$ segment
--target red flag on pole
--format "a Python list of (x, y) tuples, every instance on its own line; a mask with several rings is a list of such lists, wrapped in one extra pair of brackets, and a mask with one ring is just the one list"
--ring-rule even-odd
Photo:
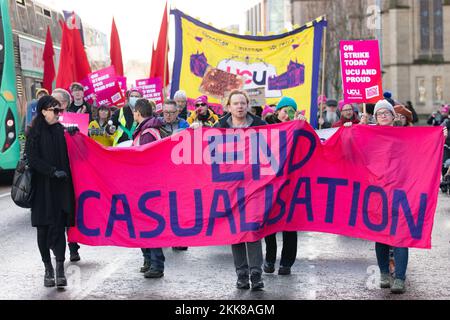
[(153, 53), (150, 74), (150, 78), (155, 77), (160, 77), (163, 82), (163, 86), (167, 86), (169, 82), (168, 53), (168, 22), (167, 5), (167, 1), (166, 3), (162, 21), (156, 49)]
[(123, 63), (122, 56), (120, 40), (117, 28), (115, 22), (114, 18), (113, 17), (112, 26), (110, 44), (110, 51), (111, 65), (113, 65), (114, 66), (116, 71), (116, 75), (121, 76), (125, 75), (124, 74), (123, 67)]
[(62, 32), (61, 47), (59, 64), (57, 76), (56, 81), (56, 88), (68, 88), (73, 81), (74, 77), (73, 64), (74, 64), (72, 50), (73, 52), (73, 46), (72, 33), (68, 29), (64, 22), (62, 25)]
[(56, 87), (67, 89), (72, 82), (77, 82), (87, 77), (91, 70), (84, 47), (82, 42), (80, 33), (78, 29), (69, 29), (65, 23), (62, 24), (63, 30), (61, 44), (61, 48), (59, 66), (56, 81)]
[(56, 75), (55, 71), (54, 60), (53, 61), (54, 53), (53, 44), (51, 34), (49, 26), (47, 29), (46, 40), (42, 59), (44, 62), (43, 86), (51, 95), (52, 89), (52, 85)]

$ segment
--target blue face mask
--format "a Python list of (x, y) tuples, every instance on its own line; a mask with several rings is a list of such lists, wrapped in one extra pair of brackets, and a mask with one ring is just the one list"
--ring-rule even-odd
[(129, 105), (133, 108), (135, 108), (136, 103), (139, 98), (137, 97), (130, 97), (129, 100)]

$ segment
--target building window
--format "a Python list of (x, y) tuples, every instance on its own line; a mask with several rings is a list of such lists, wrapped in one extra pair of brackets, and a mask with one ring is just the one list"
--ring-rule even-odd
[(429, 4), (429, 0), (420, 0), (420, 39), (421, 39), (420, 43), (421, 55), (422, 55), (426, 56), (429, 51), (430, 47), (430, 23)]
[(433, 55), (441, 55), (442, 57), (443, 51), (443, 7), (442, 0), (433, 0), (433, 26), (434, 32)]
[(51, 18), (51, 11), (47, 9), (43, 9), (43, 13), (45, 17), (46, 16), (50, 18)]
[(420, 18), (420, 59), (433, 59), (442, 60), (443, 56), (443, 0), (419, 0)]
[(26, 6), (26, 4), (25, 0), (16, 0), (16, 3), (23, 6)]

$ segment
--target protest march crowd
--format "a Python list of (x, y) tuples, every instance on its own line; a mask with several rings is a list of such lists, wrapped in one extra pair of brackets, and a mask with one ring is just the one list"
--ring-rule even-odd
[[(66, 129), (57, 121), (64, 113), (85, 113), (90, 115), (89, 136), (104, 147), (115, 147), (127, 142), (133, 146), (145, 145), (172, 135), (188, 128), (210, 127), (221, 128), (245, 128), (268, 125), (292, 121), (307, 121), (293, 98), (283, 96), (276, 105), (249, 108), (249, 96), (242, 90), (234, 90), (230, 92), (223, 107), (224, 114), (216, 114), (209, 105), (208, 96), (204, 95), (195, 99), (193, 108), (188, 108), (186, 92), (178, 90), (171, 99), (165, 100), (161, 111), (157, 113), (155, 102), (144, 98), (140, 89), (129, 89), (126, 94), (126, 105), (122, 108), (107, 107), (88, 104), (85, 100), (83, 85), (74, 82), (70, 87), (70, 92), (60, 88), (54, 90), (50, 96), (45, 89), (38, 90), (35, 104), (36, 114), (26, 132), (27, 136), (25, 149), (29, 162), (35, 173), (33, 180), (36, 192), (31, 210), (32, 225), (37, 228), (37, 242), (45, 268), (44, 283), (46, 287), (67, 286), (64, 268), (66, 245), (66, 228), (75, 226), (75, 203), (72, 177), (77, 172), (71, 172), (64, 133)], [(319, 125), (322, 129), (366, 125), (410, 127), (419, 121), (411, 102), (403, 104), (393, 99), (391, 92), (384, 92), (384, 99), (372, 105), (368, 104), (364, 114), (359, 105), (346, 103), (322, 96), (318, 98), (319, 111), (317, 116)], [(259, 290), (264, 289), (263, 273), (275, 273), (277, 250), (276, 234), (265, 237), (265, 256), (261, 241), (232, 244), (232, 251), (237, 277), (236, 288)], [(405, 283), (408, 260), (408, 248), (392, 247), (382, 243), (375, 243), (377, 261), (381, 273), (380, 288), (390, 288), (392, 293), (405, 293)], [(441, 191), (447, 193), (450, 189), (450, 167), (450, 142), (447, 133), (450, 126), (449, 105), (443, 105), (441, 109), (430, 116), (427, 124), (442, 127), (446, 139), (443, 165)], [(142, 248), (144, 264), (140, 269), (145, 278), (159, 278), (164, 276), (165, 255), (162, 248)], [(278, 271), (279, 276), (289, 275), (297, 254), (297, 231), (286, 231), (282, 233), (283, 244)], [(78, 243), (69, 243), (70, 261), (75, 262), (80, 260)], [(50, 250), (54, 252), (56, 259), (56, 269), (52, 266)], [(75, 127), (66, 128), (70, 135), (75, 135), (79, 130)], [(188, 251), (188, 247), (174, 247), (173, 250)]]

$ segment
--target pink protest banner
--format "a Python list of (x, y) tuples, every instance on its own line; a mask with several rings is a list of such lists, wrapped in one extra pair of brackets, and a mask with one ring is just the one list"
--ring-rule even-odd
[(158, 77), (156, 78), (150, 78), (146, 79), (136, 80), (136, 87), (142, 91), (144, 98), (149, 99), (154, 101), (156, 105), (156, 112), (162, 111), (163, 97), (162, 89), (163, 91), (161, 79)]
[(340, 52), (343, 88), (345, 102), (350, 103), (375, 103), (383, 99), (382, 80), (382, 76), (380, 66), (380, 57), (378, 40), (361, 40), (359, 41), (340, 41)]
[(101, 105), (123, 107), (125, 104), (125, 97), (122, 91), (116, 76), (114, 67), (112, 66), (96, 71), (88, 75), (87, 79), (83, 79), (81, 82), (85, 87), (85, 95), (88, 102), (92, 104), (93, 102), (92, 97), (95, 93), (97, 100), (97, 105)]
[(64, 112), (66, 113), (62, 113), (59, 117), (59, 121), (62, 125), (66, 127), (75, 126), (79, 128), (80, 132), (86, 135), (88, 135), (89, 120), (89, 114), (83, 114)]
[[(310, 125), (301, 120), (286, 123), (239, 130), (207, 128), (187, 129), (174, 136), (135, 148), (104, 148), (84, 135), (66, 136), (69, 155), (77, 203), (76, 214), (76, 227), (69, 230), (69, 241), (97, 246), (106, 245), (143, 248), (157, 247), (224, 245), (258, 240), (267, 235), (281, 231), (310, 231), (331, 233), (385, 243), (393, 246), (431, 248), (431, 235), (438, 194), (444, 140), (441, 128), (431, 127), (402, 128), (396, 127), (356, 126), (352, 128), (341, 128), (323, 144)], [(102, 170), (98, 170), (98, 163), (102, 163)]]

